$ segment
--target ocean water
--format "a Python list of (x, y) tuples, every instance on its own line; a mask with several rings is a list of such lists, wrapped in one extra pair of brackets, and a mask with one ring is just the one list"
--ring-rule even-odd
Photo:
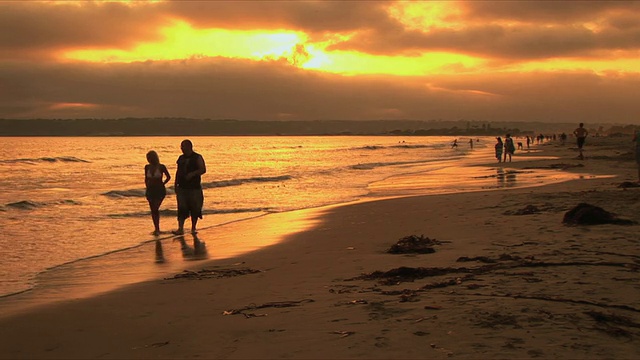
[[(213, 240), (187, 236), (177, 240), (166, 233), (157, 238), (151, 235), (153, 228), (144, 192), (144, 169), (147, 151), (154, 149), (173, 175), (182, 137), (21, 137), (3, 139), (0, 148), (0, 265), (0, 297), (6, 298), (38, 288), (64, 292), (64, 284), (69, 282), (95, 284), (108, 277), (112, 288), (119, 282), (123, 284), (160, 276), (185, 267), (185, 261), (228, 256), (260, 246), (260, 241), (251, 246), (230, 242), (225, 244), (215, 243), (216, 251), (211, 252)], [(561, 180), (557, 172), (515, 172), (493, 163), (493, 138), (478, 138), (471, 150), (467, 139), (461, 138), (457, 148), (451, 148), (451, 137), (310, 137), (191, 137), (195, 151), (202, 154), (207, 164), (207, 172), (202, 179), (205, 197), (204, 218), (199, 224), (200, 229), (224, 227), (231, 236), (235, 225), (245, 219), (273, 216), (293, 211), (374, 198), (503, 188), (536, 184)], [(165, 232), (176, 228), (176, 202), (170, 185), (169, 193), (161, 207), (161, 227)], [(483, 167), (471, 166), (483, 162), (491, 164)]]

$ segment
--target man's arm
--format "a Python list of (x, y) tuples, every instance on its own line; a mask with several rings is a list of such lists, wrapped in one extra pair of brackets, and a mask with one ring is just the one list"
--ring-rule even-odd
[(204, 159), (201, 155), (200, 157), (199, 155), (197, 163), (198, 167), (197, 171), (197, 175), (202, 175), (206, 173), (206, 167)]
[(206, 173), (206, 166), (204, 160), (202, 156), (199, 156), (196, 162), (198, 168), (195, 170), (186, 174), (186, 179), (191, 179), (192, 177), (201, 175), (205, 173)]

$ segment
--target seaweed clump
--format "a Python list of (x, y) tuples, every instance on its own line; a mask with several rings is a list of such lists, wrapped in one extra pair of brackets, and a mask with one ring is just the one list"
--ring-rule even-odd
[(396, 244), (392, 245), (387, 251), (387, 253), (394, 254), (421, 254), (434, 253), (435, 251), (432, 245), (439, 245), (442, 243), (434, 239), (431, 239), (422, 235), (418, 236), (414, 235), (410, 235), (402, 238), (398, 240)]
[(581, 203), (566, 213), (565, 214), (562, 222), (567, 225), (589, 225), (606, 224), (629, 225), (637, 223), (631, 220), (622, 219), (607, 211), (599, 207), (585, 203)]

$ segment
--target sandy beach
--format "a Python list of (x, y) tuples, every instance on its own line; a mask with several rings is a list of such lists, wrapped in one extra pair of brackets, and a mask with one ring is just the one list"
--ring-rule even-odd
[[(360, 359), (445, 358), (477, 359), (498, 358), (629, 359), (640, 358), (637, 340), (640, 335), (640, 241), (637, 224), (565, 225), (562, 218), (580, 202), (598, 206), (624, 220), (640, 222), (640, 187), (619, 187), (626, 182), (637, 182), (637, 169), (629, 138), (588, 138), (584, 160), (579, 160), (572, 141), (563, 146), (555, 142), (537, 146), (535, 154), (558, 158), (530, 161), (526, 152), (518, 151), (512, 163), (502, 164), (509, 174), (538, 169), (554, 169), (594, 175), (552, 185), (444, 195), (408, 197), (272, 215), (244, 222), (233, 230), (240, 236), (275, 236), (291, 226), (298, 230), (280, 243), (235, 258), (202, 263), (173, 277), (139, 284), (91, 298), (71, 301), (0, 318), (0, 357), (9, 359), (58, 358), (192, 358), (223, 359), (227, 358)], [(419, 254), (391, 254), (386, 251), (403, 237), (429, 237), (434, 252)], [(210, 250), (215, 249), (216, 228), (201, 231)]]

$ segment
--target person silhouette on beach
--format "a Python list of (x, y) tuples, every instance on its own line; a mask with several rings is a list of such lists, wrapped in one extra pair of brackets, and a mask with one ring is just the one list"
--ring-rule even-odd
[(145, 185), (146, 187), (145, 196), (148, 201), (154, 226), (154, 230), (153, 234), (156, 236), (160, 234), (160, 216), (159, 209), (166, 195), (166, 190), (165, 185), (171, 178), (171, 177), (165, 165), (160, 163), (159, 156), (155, 151), (151, 150), (146, 155), (148, 163), (144, 168), (145, 176)]
[(451, 148), (457, 148), (458, 144), (457, 143), (457, 139), (453, 139), (455, 140), (452, 142)]
[(584, 123), (579, 123), (579, 127), (575, 129), (573, 133), (576, 137), (577, 144), (579, 152), (579, 158), (582, 159), (584, 158), (583, 153), (583, 148), (588, 132), (584, 127)]
[(567, 138), (567, 134), (563, 132), (563, 134), (562, 132), (560, 136), (561, 144), (562, 145), (564, 145)]
[(506, 134), (506, 136), (504, 142), (504, 157), (503, 162), (506, 162), (508, 156), (510, 163), (512, 160), (512, 156), (514, 153), (516, 148), (515, 148), (513, 140), (510, 136), (510, 134)]
[(502, 161), (502, 157), (504, 145), (502, 140), (501, 137), (497, 137), (497, 142), (495, 145), (495, 155), (499, 163), (500, 162)]
[(635, 129), (634, 134), (632, 141), (635, 142), (635, 156), (638, 167), (638, 181), (640, 184), (640, 130), (636, 130)]
[(177, 235), (184, 234), (184, 224), (187, 218), (191, 217), (191, 233), (197, 233), (197, 220), (202, 218), (202, 210), (204, 199), (201, 182), (201, 176), (206, 173), (206, 166), (203, 157), (199, 154), (193, 151), (193, 143), (189, 140), (182, 140), (181, 145), (182, 155), (180, 155), (177, 161), (177, 169), (175, 179), (175, 191), (177, 200), (178, 214), (178, 229), (172, 232)]

